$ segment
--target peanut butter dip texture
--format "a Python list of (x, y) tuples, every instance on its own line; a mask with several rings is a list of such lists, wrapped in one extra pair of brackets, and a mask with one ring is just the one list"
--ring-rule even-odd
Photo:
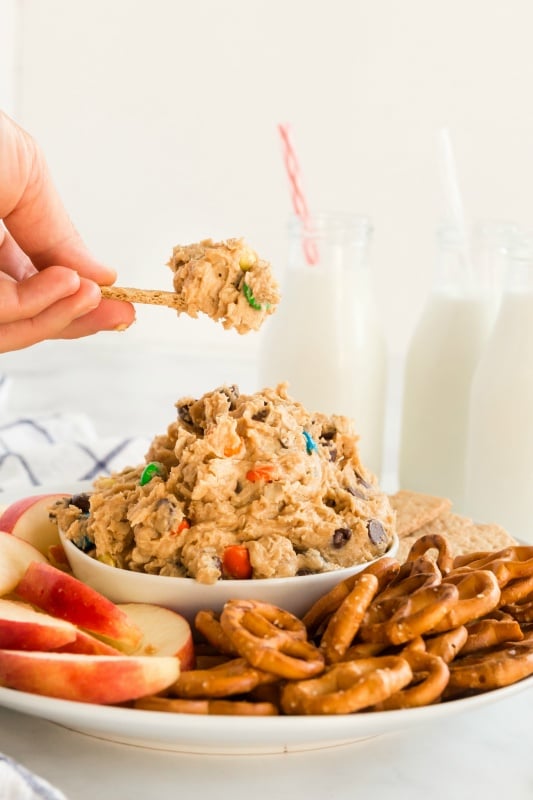
[[(145, 463), (96, 480), (93, 493), (60, 500), (53, 511), (59, 525), (76, 545), (105, 563), (126, 569), (162, 575), (191, 577), (207, 585), (224, 578), (246, 577), (261, 578), (284, 577), (334, 570), (374, 559), (384, 553), (390, 545), (396, 520), (388, 498), (380, 489), (375, 478), (360, 462), (354, 425), (348, 417), (310, 413), (288, 395), (286, 384), (249, 395), (240, 394), (236, 386), (223, 386), (197, 399), (188, 396), (177, 402), (177, 419), (151, 443)], [(239, 563), (249, 564), (249, 573), (233, 573), (228, 553), (239, 555)]]
[(259, 329), (267, 317), (274, 312), (280, 300), (279, 289), (268, 262), (262, 259), (241, 239), (235, 238), (216, 243), (209, 239), (196, 244), (175, 247), (169, 265), (174, 273), (174, 291), (114, 286), (101, 286), (102, 297), (124, 301), (170, 307), (180, 314), (185, 313), (194, 318), (203, 313), (223, 325), (225, 329), (235, 328), (241, 335)]
[(216, 321), (221, 321), (224, 328), (235, 328), (240, 334), (259, 329), (267, 316), (273, 313), (280, 299), (278, 286), (271, 272), (270, 264), (263, 259), (240, 238), (232, 238), (220, 243), (207, 239), (195, 244), (174, 247), (172, 256), (168, 264), (174, 273), (173, 282), (175, 292), (182, 301), (182, 310), (195, 319), (200, 311)]

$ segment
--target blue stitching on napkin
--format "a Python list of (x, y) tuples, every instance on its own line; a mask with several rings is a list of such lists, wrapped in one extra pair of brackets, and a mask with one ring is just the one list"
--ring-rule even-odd
[[(8, 451), (0, 456), (0, 467), (9, 457), (16, 459), (21, 465), (24, 469), (31, 483), (36, 486), (39, 485), (39, 481), (35, 475), (32, 471), (29, 464), (26, 460), (21, 454), (13, 452), (8, 450)], [(3, 490), (0, 486), (0, 491), (4, 491)]]
[(30, 419), (18, 419), (10, 423), (0, 426), (0, 431), (12, 429), (20, 426), (21, 425), (26, 425), (32, 427), (36, 431), (42, 435), (50, 444), (56, 442), (49, 432), (43, 427), (39, 425), (34, 421)]
[(76, 445), (94, 460), (94, 466), (84, 475), (79, 479), (83, 481), (92, 479), (98, 475), (101, 471), (105, 471), (109, 473), (111, 470), (110, 461), (118, 455), (132, 440), (128, 438), (118, 444), (104, 456), (100, 458), (88, 447), (78, 442)]

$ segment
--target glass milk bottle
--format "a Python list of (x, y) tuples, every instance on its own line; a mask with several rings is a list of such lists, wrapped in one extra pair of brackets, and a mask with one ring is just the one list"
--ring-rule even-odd
[(516, 244), (510, 255), (506, 284), (499, 313), (491, 336), (474, 376), (471, 395), (467, 466), (466, 506), (469, 515), (482, 522), (499, 523), (513, 535), (533, 545), (533, 236)]
[[(315, 215), (306, 229), (298, 217), (291, 218), (289, 225), (289, 251), (287, 268), (281, 278), (282, 299), (278, 309), (265, 326), (258, 381), (264, 386), (273, 386), (282, 381), (288, 381), (290, 394), (310, 411), (345, 415), (353, 419), (360, 438), (359, 446), (362, 463), (379, 477), (382, 464), (386, 379), (386, 347), (379, 314), (375, 303), (368, 257), (371, 226), (368, 218), (346, 214), (325, 214)], [(317, 263), (308, 264), (304, 251), (313, 246), (317, 254)]]
[(464, 245), (455, 227), (443, 227), (437, 233), (437, 254), (434, 284), (410, 343), (405, 363), (401, 430), (398, 474), (400, 487), (448, 498), (453, 502), (455, 511), (463, 511), (469, 398), (472, 377), (493, 325), (499, 302), (504, 243), (507, 233), (507, 225), (477, 224), (473, 232), (470, 269), (464, 259)]

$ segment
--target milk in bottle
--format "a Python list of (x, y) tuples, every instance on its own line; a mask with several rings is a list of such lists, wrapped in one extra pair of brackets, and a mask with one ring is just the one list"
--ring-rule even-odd
[(465, 268), (463, 244), (455, 228), (443, 227), (438, 233), (438, 248), (434, 285), (412, 338), (405, 362), (401, 436), (399, 455), (399, 487), (450, 498), (457, 512), (464, 509), (465, 463), (470, 393), (472, 377), (493, 325), (499, 301), (504, 248), (510, 228), (504, 225), (485, 224), (478, 224), (473, 232), (472, 262), (471, 269)]
[[(280, 280), (282, 297), (279, 307), (265, 328), (260, 358), (259, 381), (265, 386), (288, 380), (290, 394), (312, 411), (350, 416), (360, 437), (359, 445), (362, 463), (379, 476), (382, 464), (386, 379), (386, 347), (379, 314), (375, 301), (368, 256), (371, 228), (369, 219), (348, 214), (318, 214), (313, 217), (308, 230), (298, 217), (291, 218), (289, 225), (289, 254), (287, 268)], [(305, 257), (305, 242), (313, 244), (319, 257), (316, 264), (308, 264)]]
[(491, 336), (474, 376), (471, 395), (467, 463), (466, 508), (468, 514), (481, 521), (501, 524), (513, 535), (533, 544), (533, 235), (517, 243), (510, 256), (506, 285), (499, 313)]

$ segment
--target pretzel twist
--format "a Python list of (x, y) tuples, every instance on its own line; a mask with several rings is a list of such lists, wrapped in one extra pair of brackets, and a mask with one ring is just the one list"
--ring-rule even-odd
[(330, 618), (337, 610), (353, 589), (358, 579), (363, 575), (374, 575), (378, 581), (378, 591), (382, 591), (398, 573), (400, 569), (400, 563), (395, 559), (388, 557), (384, 557), (371, 564), (362, 571), (351, 576), (341, 581), (312, 605), (302, 619), (310, 637), (317, 635)]
[(485, 691), (509, 685), (533, 674), (533, 640), (525, 640), (524, 641), (501, 645), (486, 653), (475, 653), (459, 658), (450, 665), (450, 677), (445, 696), (454, 696), (468, 690), (473, 691)]
[(449, 668), (443, 659), (426, 651), (413, 648), (406, 648), (401, 654), (408, 662), (413, 672), (413, 677), (411, 683), (376, 705), (374, 710), (383, 710), (402, 709), (429, 705), (437, 701), (442, 695), (448, 683), (449, 677)]
[(501, 590), (501, 605), (506, 605), (525, 602), (528, 600), (533, 600), (533, 573), (529, 576), (515, 579), (510, 581), (503, 586)]
[(239, 701), (218, 699), (212, 700), (206, 699), (200, 700), (154, 696), (149, 696), (135, 701), (134, 708), (162, 712), (204, 715), (247, 716), (272, 716), (280, 714), (276, 704), (268, 702)]
[(467, 639), (461, 651), (461, 656), (496, 646), (506, 642), (520, 641), (525, 637), (518, 622), (510, 616), (504, 615), (503, 618), (491, 617), (473, 621), (467, 624), (466, 628), (467, 632)]
[(332, 664), (343, 659), (357, 632), (369, 605), (377, 592), (379, 584), (378, 579), (374, 574), (362, 574), (358, 575), (350, 594), (344, 600), (332, 616), (329, 621), (320, 643), (320, 650), (324, 655), (326, 663)]
[[(359, 630), (359, 636), (364, 641), (384, 641), (394, 645), (403, 644), (435, 628), (440, 621), (452, 607), (458, 598), (458, 589), (451, 584), (440, 583), (436, 585), (424, 586), (411, 594), (397, 599), (385, 600), (380, 606), (378, 597), (374, 608), (370, 607), (368, 620), (364, 621)], [(373, 610), (378, 616), (377, 621), (372, 620)]]
[(234, 657), (238, 655), (237, 651), (229, 638), (221, 628), (219, 616), (213, 610), (200, 610), (195, 617), (194, 623), (197, 630), (206, 640), (210, 644), (219, 652), (226, 655)]
[(491, 570), (496, 576), (501, 589), (511, 581), (521, 578), (526, 578), (533, 575), (533, 546), (511, 546), (498, 551), (477, 552), (455, 557), (454, 562), (454, 570), (463, 569), (461, 568)]
[(453, 569), (454, 561), (451, 548), (447, 539), (439, 534), (425, 534), (417, 539), (410, 548), (406, 561), (413, 561), (421, 556), (425, 556), (430, 551), (434, 549), (437, 551), (436, 563), (442, 575), (446, 575)]
[(443, 633), (427, 636), (425, 640), (425, 649), (430, 654), (438, 656), (448, 664), (455, 659), (459, 652), (463, 653), (463, 649), (468, 639), (468, 631), (466, 626), (460, 625)]
[(525, 603), (518, 603), (506, 605), (504, 608), (511, 616), (521, 624), (522, 628), (526, 625), (533, 622), (533, 600)]
[(241, 656), (247, 660), (252, 666), (281, 677), (295, 680), (312, 676), (322, 671), (324, 666), (324, 658), (318, 649), (306, 640), (306, 629), (302, 622), (290, 613), (270, 604), (255, 601), (233, 600), (226, 603), (220, 617), (221, 626)]
[(341, 714), (350, 713), (376, 705), (409, 683), (412, 678), (412, 671), (406, 659), (398, 656), (378, 656), (378, 657), (338, 663), (328, 668), (324, 674), (316, 678), (287, 684), (282, 690), (281, 701), (282, 710), (287, 714), (304, 714), (308, 715)]
[(459, 593), (458, 600), (447, 612), (439, 622), (433, 628), (433, 632), (442, 632), (466, 623), (489, 613), (497, 607), (500, 601), (501, 592), (496, 576), (489, 570), (476, 570), (468, 572), (450, 573), (444, 580), (443, 585), (454, 585)]
[(263, 683), (271, 682), (276, 680), (276, 676), (253, 667), (243, 658), (238, 658), (210, 668), (182, 671), (175, 683), (169, 689), (169, 693), (182, 698), (217, 698), (246, 693)]

